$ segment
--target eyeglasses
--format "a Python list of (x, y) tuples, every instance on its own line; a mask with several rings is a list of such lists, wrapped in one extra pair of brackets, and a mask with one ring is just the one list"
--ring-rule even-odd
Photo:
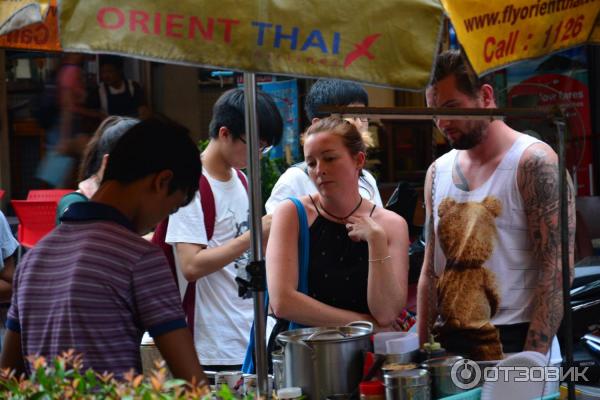
[[(260, 153), (261, 153), (264, 155), (268, 153), (273, 147), (273, 146), (268, 144), (264, 142), (261, 142), (259, 148)], [(247, 144), (247, 142), (245, 138), (241, 136), (240, 135), (239, 140), (243, 142), (241, 143)]]

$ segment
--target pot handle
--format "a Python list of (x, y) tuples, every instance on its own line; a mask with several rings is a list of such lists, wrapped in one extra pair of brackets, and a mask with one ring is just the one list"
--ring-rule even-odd
[(309, 341), (316, 338), (321, 335), (324, 334), (336, 333), (340, 335), (344, 338), (348, 337), (349, 336), (337, 329), (328, 329), (324, 330), (315, 332), (312, 334), (306, 339), (303, 341)]
[(374, 328), (374, 324), (368, 321), (355, 321), (345, 325), (348, 327), (355, 326), (359, 326), (366, 327), (372, 332)]

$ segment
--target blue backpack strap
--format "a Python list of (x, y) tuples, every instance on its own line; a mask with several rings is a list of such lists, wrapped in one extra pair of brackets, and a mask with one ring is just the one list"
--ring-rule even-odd
[(308, 294), (308, 279), (309, 255), (310, 257), (309, 248), (310, 238), (307, 215), (304, 207), (300, 200), (294, 197), (287, 198), (292, 201), (296, 207), (298, 216), (299, 226), (298, 252), (299, 260), (299, 272), (298, 291), (304, 294)]
[[(308, 283), (309, 251), (310, 238), (307, 215), (303, 204), (296, 197), (287, 198), (292, 201), (296, 207), (299, 223), (298, 256), (299, 254), (299, 272), (298, 291), (308, 295)], [(255, 340), (254, 331), (254, 323), (252, 323), (249, 341), (242, 369), (243, 373), (255, 373), (255, 369), (253, 356)], [(305, 327), (290, 320), (289, 329), (297, 329)], [(269, 300), (268, 291), (265, 294), (265, 319), (267, 315)]]

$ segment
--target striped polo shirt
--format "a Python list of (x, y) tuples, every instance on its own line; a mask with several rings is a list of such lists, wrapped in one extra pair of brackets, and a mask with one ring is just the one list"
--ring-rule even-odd
[[(12, 301), (8, 316), (7, 328), (21, 334), (23, 355), (40, 355), (51, 358), (71, 348), (83, 355), (84, 368), (91, 368), (98, 372), (113, 372), (118, 377), (132, 368), (141, 372), (141, 364), (139, 348), (142, 335), (146, 329), (154, 337), (186, 326), (178, 292), (165, 257), (160, 249), (140, 237), (133, 230), (130, 221), (114, 208), (95, 202), (73, 203), (61, 218), (63, 222), (26, 254), (16, 271)], [(30, 366), (26, 362), (26, 368), (30, 373)]]

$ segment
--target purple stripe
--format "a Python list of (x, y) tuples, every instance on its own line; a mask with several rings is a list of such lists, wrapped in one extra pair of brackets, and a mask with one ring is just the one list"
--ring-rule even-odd
[(25, 354), (40, 354), (51, 357), (70, 347), (85, 351), (84, 364), (97, 369), (107, 369), (117, 373), (139, 366), (139, 340), (143, 332), (141, 327), (169, 326), (171, 321), (182, 320), (183, 314), (178, 291), (163, 254), (158, 248), (125, 229), (109, 223), (62, 224), (27, 254), (17, 271), (15, 279), (16, 293), (14, 308), (18, 307), (20, 318), (21, 332)]

